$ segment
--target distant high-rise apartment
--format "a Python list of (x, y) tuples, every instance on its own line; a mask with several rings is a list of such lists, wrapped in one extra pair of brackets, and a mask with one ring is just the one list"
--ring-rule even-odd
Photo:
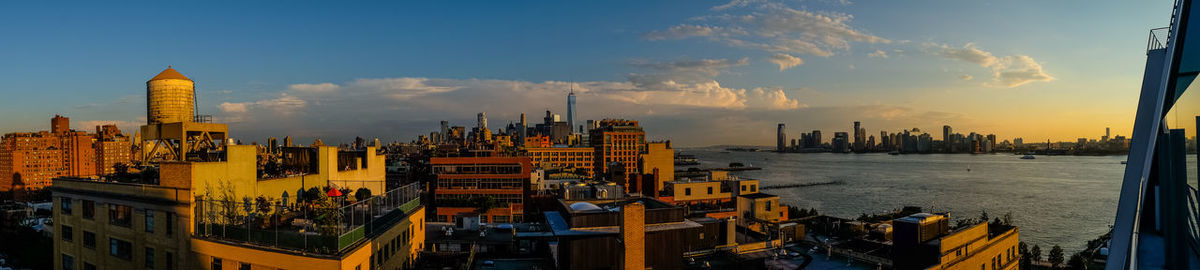
[(784, 152), (786, 149), (786, 143), (787, 139), (785, 127), (785, 124), (779, 123), (777, 129), (777, 152)]
[(117, 164), (131, 165), (132, 155), (132, 142), (131, 138), (121, 133), (117, 126), (111, 125), (96, 126), (96, 133), (93, 145), (95, 152), (96, 164), (96, 175), (106, 175), (115, 173)]
[(481, 221), (499, 223), (520, 222), (524, 220), (524, 205), (531, 188), (531, 163), (529, 157), (436, 157), (429, 160), (436, 179), (431, 183), (435, 220), (441, 222), (452, 222), (456, 215), (473, 213), (481, 211), (474, 202), (488, 196), (496, 202), (497, 206), (480, 215)]
[(69, 118), (56, 115), (51, 121), (51, 130), (31, 133), (9, 133), (0, 138), (0, 192), (23, 188), (30, 189), (38, 189), (50, 186), (52, 178), (66, 176), (94, 176), (97, 172), (97, 160), (93, 142), (95, 135), (69, 129)]

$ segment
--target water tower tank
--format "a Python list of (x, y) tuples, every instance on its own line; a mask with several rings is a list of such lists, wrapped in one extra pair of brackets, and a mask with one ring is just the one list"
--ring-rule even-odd
[(147, 82), (147, 119), (149, 124), (164, 123), (189, 122), (193, 120), (195, 101), (194, 82), (169, 66), (168, 68)]

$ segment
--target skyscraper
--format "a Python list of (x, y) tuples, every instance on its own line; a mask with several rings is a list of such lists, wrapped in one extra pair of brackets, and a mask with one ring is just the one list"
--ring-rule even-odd
[(777, 151), (779, 152), (783, 152), (785, 151), (787, 139), (786, 138), (785, 124), (781, 123), (779, 123), (777, 129)]
[(865, 143), (865, 130), (861, 128), (860, 121), (856, 121), (852, 124), (854, 125), (853, 130), (854, 135), (853, 139), (853, 143), (852, 147), (855, 152), (858, 152), (862, 150)]
[[(567, 101), (567, 121), (568, 127), (573, 130), (575, 127), (574, 120), (576, 113), (576, 96), (573, 91), (573, 85), (572, 89), (568, 96)], [(570, 132), (573, 133), (575, 132)]]
[(448, 137), (449, 130), (448, 121), (444, 120), (440, 122), (441, 128), (441, 137), (443, 141)]
[(951, 139), (950, 137), (952, 133), (952, 127), (948, 125), (944, 125), (943, 128), (943, 140), (944, 151), (950, 153), (948, 152), (952, 152), (953, 148), (951, 145)]
[(518, 129), (518, 132), (520, 140), (519, 141), (523, 142), (527, 136), (528, 123), (527, 122), (526, 116), (523, 112), (520, 116), (520, 121)]
[(488, 130), (487, 123), (486, 112), (479, 112), (477, 116), (477, 127), (481, 130)]

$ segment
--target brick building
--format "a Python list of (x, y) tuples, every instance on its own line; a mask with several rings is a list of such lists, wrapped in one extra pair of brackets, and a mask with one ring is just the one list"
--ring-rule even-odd
[(93, 147), (94, 135), (81, 131), (69, 130), (69, 118), (56, 115), (51, 121), (51, 131), (13, 133), (5, 134), (0, 140), (0, 191), (8, 191), (21, 188), (38, 189), (51, 186), (51, 178), (65, 176), (85, 177), (96, 175), (97, 171), (96, 153)]

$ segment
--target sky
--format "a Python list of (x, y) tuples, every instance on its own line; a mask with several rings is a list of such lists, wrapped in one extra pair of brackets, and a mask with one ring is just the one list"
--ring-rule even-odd
[(853, 121), (861, 121), (869, 135), (918, 128), (940, 138), (942, 125), (951, 125), (956, 132), (994, 134), (1007, 141), (1020, 136), (1027, 141), (1073, 141), (1078, 137), (1099, 138), (1108, 126), (1116, 136), (1130, 134), (1144, 63), (1148, 30), (1168, 25), (1172, 1), (790, 1), (726, 0), (718, 1), (460, 1), (336, 1), (237, 2), (231, 1), (153, 2), (0, 2), (0, 95), (0, 133), (46, 130), (55, 113), (71, 117), (74, 130), (93, 130), (96, 124), (114, 123), (130, 134), (145, 121), (145, 81), (170, 65), (196, 82), (198, 112), (230, 125), (230, 136), (248, 142), (289, 135), (302, 144), (319, 137), (326, 142), (348, 142), (356, 136), (402, 142), (438, 129), (440, 120), (471, 127), (478, 112), (487, 112), (492, 130), (518, 120), (521, 113), (538, 122), (548, 109), (565, 117), (567, 92), (577, 92), (579, 119), (619, 118), (640, 120), (650, 139), (671, 140), (678, 146), (737, 145), (774, 145), (776, 124), (786, 123), (789, 133), (850, 131)]

